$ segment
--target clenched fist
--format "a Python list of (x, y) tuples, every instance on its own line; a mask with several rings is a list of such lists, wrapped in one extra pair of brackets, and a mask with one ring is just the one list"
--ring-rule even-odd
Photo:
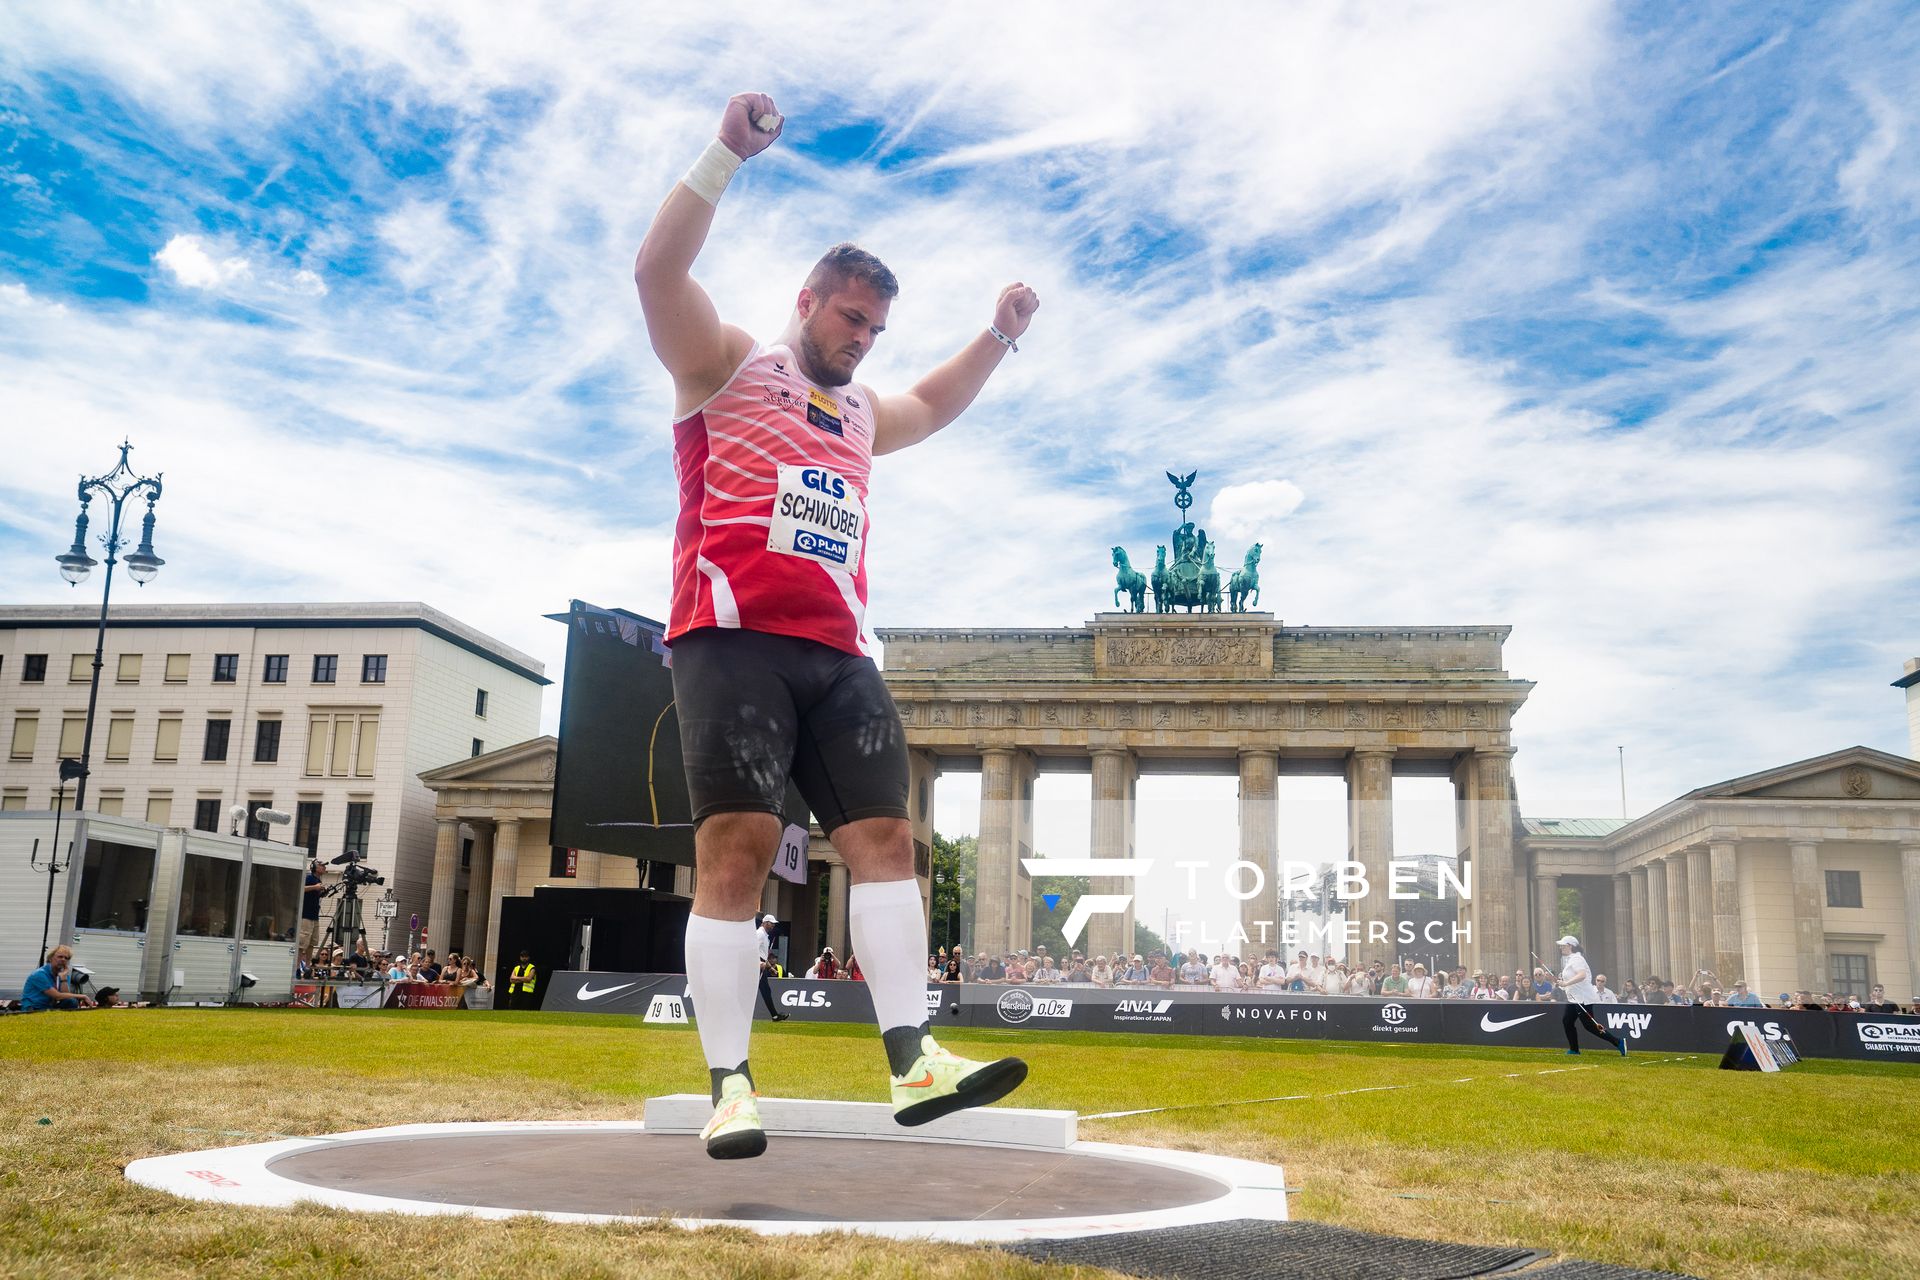
[[(757, 93), (741, 93), (730, 98), (718, 130), (719, 141), (743, 160), (750, 158), (764, 150), (779, 136), (783, 123), (772, 100), (768, 95)], [(771, 131), (761, 129), (756, 122), (770, 116), (775, 120)]]
[(1010, 338), (1016, 339), (1024, 334), (1039, 304), (1038, 296), (1033, 289), (1020, 282), (1015, 282), (1002, 290), (997, 301), (993, 326)]

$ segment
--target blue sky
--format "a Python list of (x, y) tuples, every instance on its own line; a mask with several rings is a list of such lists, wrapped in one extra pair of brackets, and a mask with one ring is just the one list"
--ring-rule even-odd
[(820, 248), (855, 237), (892, 263), (905, 288), (863, 380), (900, 387), (975, 333), (1007, 279), (1032, 282), (1044, 301), (1029, 338), (961, 424), (876, 470), (872, 619), (876, 625), (1076, 625), (1109, 598), (1111, 544), (1149, 562), (1169, 523), (1163, 470), (1199, 470), (1198, 509), (1231, 558), (1261, 539), (1268, 606), (1292, 624), (1510, 623), (1509, 669), (1540, 684), (1516, 725), (1523, 803), (1542, 816), (1617, 812), (1614, 745), (1627, 744), (1636, 812), (1697, 785), (1857, 742), (1905, 751), (1898, 669), (1914, 653), (1920, 182), (1916, 25), (1882, 5), (1105, 6), (1024, 6), (1020, 16), (864, 6), (768, 15), (765, 7), (392, 5), (12, 6), (0, 12), (0, 594), (13, 601), (71, 600), (49, 559), (70, 536), (72, 476), (108, 468), (123, 434), (167, 481), (154, 600), (424, 599), (558, 665), (562, 631), (538, 618), (573, 596), (663, 613), (670, 520), (666, 384), (646, 345), (628, 270), (648, 217), (737, 89), (769, 91), (790, 121), (780, 143), (735, 180), (696, 272), (728, 318), (771, 336)]

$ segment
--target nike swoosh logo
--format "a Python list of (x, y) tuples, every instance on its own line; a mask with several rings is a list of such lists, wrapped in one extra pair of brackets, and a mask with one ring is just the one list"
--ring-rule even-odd
[(924, 1078), (918, 1081), (902, 1082), (902, 1087), (914, 1088), (927, 1087), (931, 1086), (934, 1082), (934, 1076), (932, 1072), (928, 1071)]
[(628, 983), (597, 990), (583, 984), (576, 994), (578, 999), (588, 1001), (626, 989), (635, 985), (634, 983)]
[(1529, 1015), (1497, 1021), (1493, 1020), (1490, 1014), (1483, 1014), (1480, 1025), (1483, 1031), (1492, 1032), (1500, 1030), (1526, 1022), (1545, 1015), (1543, 1012)]

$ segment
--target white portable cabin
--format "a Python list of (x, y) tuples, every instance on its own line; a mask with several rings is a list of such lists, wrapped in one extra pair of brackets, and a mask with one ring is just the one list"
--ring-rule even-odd
[(40, 937), (73, 946), (75, 966), (91, 971), (92, 990), (110, 986), (155, 1002), (271, 1002), (291, 999), (306, 856), (303, 848), (88, 813), (60, 815), (61, 874), (52, 877), (51, 927), (46, 927), (49, 883), (48, 858), (54, 842), (55, 815), (50, 811), (0, 813), (0, 987), (10, 996), (41, 961)]

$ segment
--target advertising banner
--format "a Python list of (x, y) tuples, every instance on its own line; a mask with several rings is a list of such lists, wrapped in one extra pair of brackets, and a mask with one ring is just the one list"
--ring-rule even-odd
[(396, 982), (388, 988), (385, 1007), (407, 1009), (457, 1009), (461, 1007), (462, 984), (455, 983)]
[[(1563, 1005), (1477, 1001), (1431, 1001), (1057, 985), (933, 984), (926, 989), (931, 1023), (1003, 1029), (1241, 1036), (1385, 1043), (1419, 1043), (1564, 1048)], [(1817, 1011), (1595, 1004), (1595, 1018), (1624, 1038), (1631, 1052), (1718, 1053), (1747, 1026), (1771, 1045), (1787, 1040), (1801, 1057), (1835, 1057), (1920, 1063), (1920, 1016), (1836, 1014)], [(658, 993), (687, 1001), (684, 975), (555, 972), (542, 1008), (645, 1015)], [(871, 1022), (873, 1006), (865, 982), (778, 978), (769, 983), (777, 1007), (796, 1021)], [(1609, 1052), (1606, 1046), (1582, 1032), (1584, 1052)], [(769, 1016), (756, 999), (756, 1019)]]

